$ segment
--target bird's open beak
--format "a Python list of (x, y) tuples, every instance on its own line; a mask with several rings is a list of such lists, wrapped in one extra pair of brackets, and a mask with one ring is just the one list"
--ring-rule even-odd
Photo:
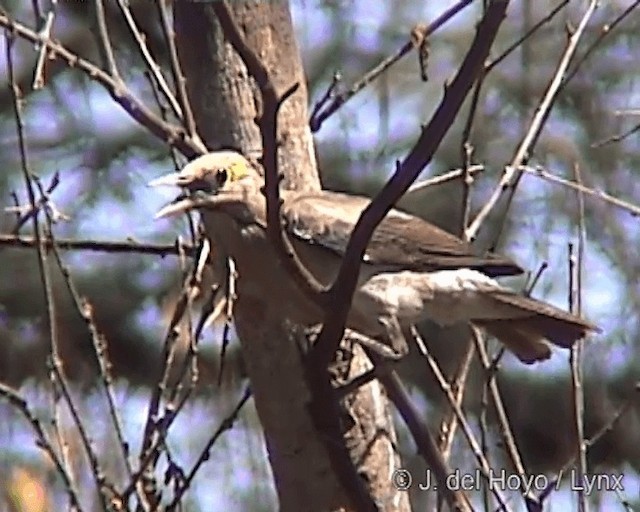
[(159, 177), (149, 182), (147, 186), (153, 187), (164, 186), (183, 187), (187, 186), (193, 182), (193, 177), (179, 172), (177, 173), (173, 172)]
[[(181, 196), (159, 210), (153, 218), (158, 219), (177, 215), (188, 212), (198, 206), (198, 199)], [(149, 182), (147, 186), (154, 187), (188, 187), (194, 180), (194, 176), (179, 172), (174, 172), (159, 177)]]
[(209, 194), (195, 193), (188, 197), (181, 196), (159, 210), (153, 218), (158, 219), (178, 215), (195, 209), (202, 208), (213, 210), (224, 207), (230, 204), (237, 204), (240, 200), (237, 193), (223, 190), (214, 195)]
[(198, 200), (190, 197), (186, 197), (181, 199), (179, 198), (163, 207), (154, 215), (154, 220), (178, 215), (189, 211), (193, 209), (198, 207)]

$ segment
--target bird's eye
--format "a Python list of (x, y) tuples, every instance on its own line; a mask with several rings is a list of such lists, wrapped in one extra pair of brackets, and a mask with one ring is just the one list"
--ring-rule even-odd
[(228, 174), (226, 169), (219, 169), (216, 173), (216, 174), (215, 178), (218, 185), (218, 187), (222, 187), (226, 182), (228, 178)]

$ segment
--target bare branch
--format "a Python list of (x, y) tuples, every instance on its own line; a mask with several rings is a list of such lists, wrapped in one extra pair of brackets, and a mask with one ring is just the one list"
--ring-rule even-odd
[[(425, 358), (442, 391), (445, 395), (456, 416), (465, 437), (475, 457), (482, 475), (490, 483), (491, 466), (482, 451), (474, 435), (470, 425), (462, 409), (461, 405), (457, 402), (449, 384), (445, 378), (437, 362), (431, 353), (415, 328), (412, 331), (421, 353)], [(510, 510), (496, 486), (489, 485), (490, 490), (500, 505), (502, 510), (506, 511)]]
[[(47, 54), (47, 50), (46, 45), (40, 45), (38, 56), (34, 73), (34, 77), (32, 87), (35, 91), (41, 89), (44, 85), (44, 66)], [(57, 0), (51, 0), (51, 8), (47, 14), (44, 26), (41, 31), (42, 37), (49, 39), (50, 37), (55, 17), (55, 10), (57, 6)]]
[(492, 70), (514, 51), (539, 30), (543, 26), (554, 18), (557, 13), (561, 11), (564, 7), (568, 5), (569, 0), (564, 0), (552, 10), (543, 18), (529, 29), (524, 35), (507, 48), (504, 52), (485, 66), (485, 74), (489, 73)]
[(219, 426), (206, 444), (198, 458), (186, 477), (183, 484), (178, 489), (175, 494), (173, 501), (168, 505), (167, 510), (172, 511), (177, 509), (181, 509), (181, 500), (184, 494), (189, 488), (196, 474), (201, 466), (209, 459), (211, 450), (217, 441), (223, 433), (231, 429), (238, 418), (240, 412), (245, 404), (251, 396), (251, 391), (249, 387), (246, 387), (238, 402), (232, 411), (222, 421)]
[(552, 183), (558, 184), (579, 192), (585, 195), (598, 199), (622, 209), (627, 210), (634, 217), (640, 216), (640, 207), (620, 199), (600, 190), (589, 188), (582, 184), (567, 180), (545, 170), (539, 166), (535, 167), (527, 166), (519, 166), (517, 170), (543, 179)]
[[(434, 472), (439, 491), (444, 497), (451, 510), (462, 511), (468, 511), (473, 510), (466, 495), (460, 490), (454, 490), (447, 483), (447, 479), (452, 472), (423, 418), (424, 414), (418, 410), (411, 400), (401, 380), (394, 370), (389, 372), (381, 371), (377, 375), (387, 391), (391, 400), (407, 425), (418, 448), (420, 454)], [(370, 350), (368, 356), (376, 358)], [(382, 367), (383, 363), (378, 362), (376, 367)]]
[(168, 47), (171, 64), (171, 70), (177, 93), (177, 97), (182, 113), (182, 120), (187, 132), (190, 136), (204, 145), (197, 133), (196, 126), (191, 106), (186, 89), (186, 81), (180, 65), (175, 42), (175, 32), (167, 14), (168, 2), (164, 0), (161, 0), (156, 3), (162, 22), (162, 28), (166, 43)]
[(7, 399), (12, 406), (18, 410), (29, 423), (36, 436), (36, 443), (47, 455), (55, 466), (56, 472), (62, 479), (72, 510), (79, 511), (83, 510), (79, 499), (78, 490), (76, 489), (71, 476), (65, 467), (64, 463), (58, 456), (52, 444), (48, 438), (40, 422), (30, 409), (26, 400), (20, 396), (17, 392), (0, 381), (0, 395)]
[[(585, 429), (584, 420), (585, 408), (582, 365), (583, 361), (584, 339), (581, 339), (571, 347), (570, 360), (572, 390), (577, 439), (578, 463), (578, 477), (583, 484), (587, 471), (587, 452), (585, 440)], [(569, 310), (580, 317), (582, 306), (582, 279), (586, 233), (584, 194), (578, 190), (579, 217), (578, 222), (579, 231), (577, 253), (574, 249), (573, 244), (569, 243)], [(587, 512), (587, 501), (584, 489), (580, 486), (577, 497), (579, 512)], [(577, 184), (582, 185), (582, 179), (579, 165), (575, 164), (574, 169)]]
[[(190, 244), (184, 245), (180, 248), (177, 242), (173, 244), (145, 244), (137, 242), (133, 240), (123, 241), (103, 241), (75, 239), (60, 239), (56, 238), (55, 244), (59, 249), (110, 253), (119, 254), (138, 254), (155, 255), (163, 257), (170, 255), (176, 257), (181, 249), (187, 254), (191, 256), (195, 253), (195, 248)], [(22, 235), (4, 234), (0, 234), (0, 246), (20, 248), (37, 248), (41, 242), (46, 249), (51, 249), (54, 243), (52, 237), (42, 236), (40, 243), (35, 237)]]
[(164, 121), (160, 118), (132, 94), (121, 80), (110, 75), (92, 63), (80, 57), (58, 43), (44, 37), (0, 12), (0, 26), (5, 27), (8, 32), (36, 44), (43, 44), (49, 51), (49, 57), (62, 59), (71, 68), (76, 67), (103, 86), (117, 103), (134, 119), (146, 128), (157, 137), (180, 150), (184, 155), (190, 158), (206, 153), (206, 149), (199, 141), (192, 138), (179, 126)]
[(326, 311), (322, 331), (316, 344), (313, 348), (318, 361), (329, 362), (336, 350), (345, 328), (347, 316), (357, 282), (360, 266), (365, 250), (376, 227), (396, 202), (407, 190), (422, 170), (430, 161), (456, 116), (469, 90), (482, 69), (498, 29), (505, 16), (508, 0), (498, 0), (490, 4), (484, 17), (478, 26), (475, 38), (457, 74), (445, 92), (444, 97), (428, 125), (422, 132), (414, 147), (402, 163), (398, 164), (396, 171), (377, 196), (364, 210), (357, 223), (349, 240), (339, 273), (330, 291), (332, 308)]
[(385, 59), (367, 73), (350, 88), (342, 93), (333, 96), (331, 102), (324, 108), (315, 108), (309, 123), (311, 128), (312, 132), (317, 132), (321, 127), (324, 121), (332, 115), (348, 101), (364, 88), (384, 73), (388, 69), (406, 55), (413, 49), (420, 46), (422, 42), (472, 2), (474, 0), (461, 0), (448, 9), (432, 23), (426, 27), (418, 25), (414, 28), (408, 41), (393, 55)]
[(545, 94), (541, 100), (528, 130), (516, 151), (510, 165), (506, 168), (504, 173), (490, 198), (484, 205), (476, 217), (466, 231), (467, 239), (471, 241), (475, 239), (481, 226), (496, 205), (503, 193), (508, 189), (514, 190), (522, 173), (516, 169), (526, 163), (541, 132), (549, 112), (553, 105), (565, 74), (579, 42), (590, 19), (598, 4), (598, 0), (591, 1), (577, 29), (571, 36), (553, 77)]
[(175, 116), (179, 119), (183, 119), (183, 113), (174, 94), (170, 89), (159, 66), (151, 54), (146, 43), (146, 38), (140, 31), (131, 12), (128, 1), (121, 0), (117, 2), (121, 12), (147, 66), (155, 80), (162, 94), (169, 104)]

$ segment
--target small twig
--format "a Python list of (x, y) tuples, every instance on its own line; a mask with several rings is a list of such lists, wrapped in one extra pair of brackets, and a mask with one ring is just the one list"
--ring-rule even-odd
[[(475, 346), (470, 339), (467, 344), (466, 349), (455, 375), (450, 385), (456, 402), (460, 407), (462, 405), (467, 379), (475, 351)], [(451, 410), (449, 416), (444, 418), (441, 423), (439, 431), (439, 447), (445, 460), (449, 459), (451, 448), (452, 447), (458, 425), (458, 420), (455, 412)]]
[(491, 471), (491, 466), (482, 451), (474, 435), (470, 425), (461, 407), (457, 402), (449, 384), (443, 374), (437, 362), (428, 349), (424, 341), (415, 328), (411, 328), (415, 340), (421, 353), (425, 358), (440, 388), (443, 392), (456, 416), (465, 437), (478, 463), (481, 474), (489, 483), (489, 488), (496, 499), (501, 506), (501, 510), (508, 511), (509, 509), (505, 501), (502, 497), (496, 486), (492, 485), (490, 477)]
[[(593, 447), (606, 435), (611, 432), (621, 420), (627, 412), (629, 412), (640, 394), (640, 382), (636, 382), (634, 386), (633, 394), (619, 407), (608, 422), (589, 438), (584, 440), (584, 444), (586, 452)], [(558, 472), (556, 478), (550, 479), (547, 487), (540, 492), (539, 499), (541, 503), (546, 499), (553, 490), (557, 489), (560, 481), (568, 472), (580, 455), (577, 450), (566, 461)]]
[(485, 169), (483, 165), (472, 165), (465, 169), (455, 169), (447, 172), (441, 175), (432, 177), (415, 183), (411, 185), (405, 194), (405, 196), (411, 193), (417, 192), (427, 188), (443, 184), (461, 177), (466, 177), (467, 174), (472, 177), (479, 173), (484, 171)]
[[(578, 460), (578, 478), (583, 484), (587, 469), (586, 446), (584, 442), (585, 435), (584, 428), (584, 414), (585, 410), (582, 365), (584, 343), (582, 339), (571, 347), (570, 358), (570, 363), (575, 421), (576, 425)], [(578, 191), (578, 228), (579, 232), (577, 254), (575, 254), (573, 244), (569, 244), (569, 310), (577, 316), (581, 316), (581, 302), (583, 262), (586, 237), (586, 231), (584, 201), (584, 194)], [(579, 486), (577, 498), (579, 512), (587, 512), (587, 501), (583, 486)], [(574, 168), (577, 185), (583, 184), (579, 166), (575, 163)]]
[(96, 13), (96, 18), (100, 40), (100, 51), (111, 75), (115, 79), (121, 79), (116, 62), (112, 44), (110, 39), (103, 0), (94, 0)]
[(173, 500), (168, 506), (166, 510), (171, 511), (176, 510), (181, 501), (184, 494), (189, 489), (194, 478), (200, 468), (210, 457), (211, 450), (217, 441), (223, 433), (231, 429), (238, 418), (240, 412), (245, 404), (251, 396), (251, 389), (247, 386), (237, 404), (227, 417), (225, 417), (219, 426), (206, 444), (193, 466), (182, 482), (180, 487), (176, 491)]
[(620, 142), (624, 140), (630, 136), (640, 131), (640, 124), (638, 124), (633, 127), (619, 134), (610, 137), (601, 141), (591, 144), (591, 148), (597, 148), (605, 146), (614, 143)]
[[(107, 507), (108, 497), (106, 491), (109, 487), (97, 456), (93, 448), (91, 439), (88, 434), (87, 430), (82, 422), (78, 408), (72, 397), (69, 384), (63, 369), (62, 361), (57, 350), (58, 340), (58, 334), (55, 322), (56, 308), (48, 267), (45, 255), (45, 263), (47, 269), (43, 283), (45, 290), (45, 298), (50, 319), (51, 352), (48, 363), (53, 385), (59, 390), (70, 413), (74, 424), (79, 434), (82, 446), (89, 461), (91, 469), (91, 473), (103, 508)], [(63, 275), (67, 278), (67, 285), (72, 286), (56, 248), (51, 229), (52, 223), (51, 212), (45, 207), (44, 212), (47, 232), (52, 241), (54, 253)], [(49, 188), (45, 190), (40, 180), (34, 176), (32, 181), (36, 186), (41, 197), (48, 201), (48, 193), (58, 185), (55, 177)], [(42, 246), (41, 251), (46, 254)]]
[(332, 115), (348, 101), (364, 88), (385, 72), (390, 67), (406, 55), (413, 49), (420, 46), (422, 42), (472, 2), (474, 0), (461, 0), (448, 9), (427, 27), (417, 26), (413, 30), (409, 39), (395, 54), (385, 59), (367, 73), (349, 89), (333, 97), (332, 101), (323, 109), (314, 109), (314, 113), (309, 122), (312, 132), (317, 132), (321, 127), (324, 121)]
[(340, 72), (337, 71), (333, 74), (331, 82), (323, 95), (315, 104), (312, 110), (311, 114), (310, 119), (314, 119), (325, 105), (327, 105), (329, 101), (335, 98), (337, 89), (342, 80), (342, 76)]
[(56, 355), (52, 355), (49, 361), (50, 369), (60, 390), (65, 403), (71, 415), (73, 422), (79, 434), (81, 444), (88, 459), (91, 469), (91, 474), (102, 506), (106, 511), (108, 498), (105, 492), (107, 485), (105, 473), (102, 469), (96, 453), (92, 445), (92, 441), (88, 434), (80, 417), (80, 414), (72, 397), (68, 383), (63, 371), (61, 359)]
[(585, 52), (577, 59), (572, 69), (568, 72), (563, 81), (563, 87), (572, 80), (577, 73), (605, 38), (611, 34), (617, 26), (629, 16), (640, 4), (640, 0), (637, 0), (631, 4), (618, 16), (610, 23), (608, 23), (603, 26), (599, 35), (589, 46)]
[(131, 479), (133, 471), (129, 456), (129, 443), (126, 441), (121, 420), (116, 402), (111, 371), (111, 363), (108, 356), (107, 349), (107, 342), (103, 334), (99, 331), (94, 318), (93, 311), (93, 307), (88, 300), (82, 300), (74, 286), (68, 278), (68, 285), (72, 291), (72, 295), (77, 307), (86, 323), (92, 339), (94, 351), (100, 368), (100, 374), (105, 394), (106, 395), (109, 414), (118, 442), (118, 447), (121, 451), (121, 455), (127, 472), (127, 476)]
[(535, 24), (521, 37), (510, 46), (500, 55), (485, 65), (485, 74), (489, 73), (492, 70), (533, 35), (543, 26), (554, 18), (556, 14), (569, 4), (569, 0), (564, 0), (552, 10), (543, 18), (539, 22)]
[(71, 476), (66, 469), (65, 465), (57, 455), (55, 450), (52, 444), (49, 440), (40, 422), (30, 409), (26, 400), (20, 396), (17, 392), (0, 381), (0, 395), (7, 399), (12, 406), (17, 409), (28, 422), (35, 434), (36, 440), (36, 445), (46, 453), (55, 467), (57, 473), (62, 479), (72, 510), (79, 511), (84, 510), (81, 506), (77, 489), (76, 489)]
[[(379, 372), (378, 377), (388, 393), (389, 397), (407, 425), (418, 448), (419, 453), (434, 472), (439, 492), (445, 499), (451, 510), (460, 511), (469, 511), (473, 509), (466, 496), (462, 490), (456, 490), (447, 485), (447, 479), (452, 473), (451, 469), (447, 463), (446, 459), (440, 451), (436, 442), (423, 419), (424, 415), (418, 411), (408, 394), (400, 378), (396, 372), (392, 370)], [(368, 351), (370, 358), (372, 351)]]
[[(35, 190), (31, 172), (29, 171), (28, 154), (25, 137), (25, 128), (22, 113), (22, 101), (21, 92), (16, 82), (14, 72), (13, 52), (14, 34), (6, 31), (6, 57), (8, 70), (9, 86), (12, 96), (22, 171), (27, 192), (33, 214), (31, 219), (36, 242), (39, 272), (46, 310), (50, 342), (50, 360), (52, 364), (52, 374), (62, 388), (66, 389), (66, 381), (59, 362), (58, 332), (57, 328), (55, 303), (46, 251), (43, 241), (42, 230), (38, 216)], [(67, 403), (73, 414), (74, 406), (67, 393), (64, 393)], [(100, 484), (97, 481), (98, 493), (104, 505), (104, 498)], [(54, 418), (57, 414), (56, 401), (54, 405)], [(57, 421), (55, 431), (59, 434)], [(64, 450), (63, 444), (61, 441), (61, 449)], [(67, 463), (63, 458), (61, 463)]]
[(539, 508), (538, 498), (532, 493), (526, 493), (528, 478), (519, 452), (512, 432), (509, 420), (500, 392), (496, 378), (496, 373), (492, 368), (492, 364), (488, 356), (485, 344), (482, 335), (477, 327), (472, 326), (472, 335), (475, 346), (481, 362), (487, 374), (487, 385), (494, 405), (499, 427), (506, 451), (515, 470), (522, 482), (520, 489), (528, 510)]
[[(160, 67), (151, 54), (146, 43), (146, 38), (141, 32), (137, 25), (129, 7), (129, 2), (124, 0), (118, 0), (118, 5), (130, 31), (136, 42), (144, 61), (151, 72), (160, 90), (170, 106), (177, 119), (183, 120), (183, 113), (174, 94), (170, 89), (163, 75)], [(190, 137), (193, 134), (189, 133)]]
[(548, 262), (543, 261), (535, 274), (529, 283), (525, 287), (524, 291), (524, 295), (528, 297), (530, 296), (545, 270), (548, 268)]
[(225, 304), (226, 308), (225, 318), (225, 322), (222, 334), (220, 357), (220, 364), (218, 376), (218, 387), (222, 386), (222, 381), (224, 373), (224, 367), (227, 348), (229, 344), (229, 338), (230, 328), (233, 321), (233, 309), (236, 299), (237, 301), (236, 283), (238, 276), (235, 263), (233, 259), (229, 257), (227, 260), (227, 280)]
[(13, 20), (4, 13), (0, 12), (0, 26), (7, 28), (7, 32), (36, 44), (43, 44), (49, 51), (49, 57), (62, 59), (71, 68), (77, 68), (101, 85), (107, 90), (114, 100), (118, 104), (136, 121), (148, 129), (151, 133), (175, 147), (189, 158), (205, 154), (207, 150), (200, 141), (190, 137), (182, 127), (163, 121), (143, 103), (137, 99), (121, 80), (113, 77), (109, 74), (92, 63), (72, 52), (58, 43), (46, 38), (27, 27)]
[(537, 176), (547, 181), (564, 186), (588, 196), (604, 201), (617, 207), (628, 211), (634, 217), (640, 216), (640, 207), (620, 199), (600, 190), (589, 188), (582, 184), (562, 178), (545, 170), (539, 166), (535, 167), (529, 166), (519, 166), (518, 171)]
[(161, 0), (156, 3), (162, 23), (161, 24), (166, 43), (168, 47), (171, 64), (171, 70), (177, 94), (177, 99), (183, 114), (181, 119), (187, 132), (194, 140), (198, 140), (200, 144), (204, 145), (197, 132), (194, 118), (186, 88), (186, 80), (182, 71), (179, 60), (175, 40), (175, 32), (167, 14), (167, 6), (168, 2), (165, 0)]
[[(40, 90), (44, 85), (44, 66), (47, 54), (47, 49), (45, 45), (40, 45), (32, 85), (32, 90)], [(44, 26), (41, 31), (42, 37), (49, 39), (51, 36), (51, 32), (55, 16), (55, 12), (57, 5), (57, 0), (51, 0), (51, 7), (47, 15)]]
[(510, 165), (506, 167), (504, 173), (490, 198), (484, 205), (476, 217), (467, 229), (466, 234), (468, 240), (473, 241), (476, 237), (481, 226), (496, 205), (504, 192), (509, 188), (508, 205), (510, 203), (522, 173), (517, 169), (526, 163), (543, 128), (549, 112), (555, 101), (564, 76), (586, 27), (598, 4), (598, 0), (591, 1), (576, 31), (571, 35), (552, 79), (538, 107), (528, 130), (516, 151)]

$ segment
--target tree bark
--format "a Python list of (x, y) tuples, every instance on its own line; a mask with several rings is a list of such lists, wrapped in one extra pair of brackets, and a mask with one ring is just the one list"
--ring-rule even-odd
[[(236, 329), (239, 335), (258, 414), (262, 425), (281, 511), (351, 510), (349, 499), (333, 471), (326, 449), (316, 431), (308, 410), (309, 392), (305, 384), (299, 349), (292, 330), (285, 325), (277, 304), (243, 284), (240, 278), (234, 312)], [(257, 160), (261, 153), (260, 135), (255, 119), (260, 103), (259, 92), (248, 76), (245, 66), (224, 37), (211, 6), (203, 3), (174, 2), (174, 18), (178, 49), (198, 130), (209, 150), (232, 147)], [(257, 51), (270, 72), (277, 91), (283, 91), (297, 82), (300, 88), (281, 108), (278, 120), (279, 134), (279, 169), (285, 178), (283, 186), (294, 189), (320, 189), (312, 138), (308, 123), (306, 83), (287, 2), (280, 1), (258, 2), (230, 2), (238, 25), (244, 29), (246, 42)], [(345, 437), (356, 468), (362, 473), (379, 510), (409, 510), (408, 496), (392, 487), (391, 474), (400, 462), (395, 450), (396, 439), (387, 399), (379, 383), (374, 381), (343, 401), (342, 405), (351, 419)], [(361, 350), (356, 350), (348, 371), (361, 371), (371, 365)]]

